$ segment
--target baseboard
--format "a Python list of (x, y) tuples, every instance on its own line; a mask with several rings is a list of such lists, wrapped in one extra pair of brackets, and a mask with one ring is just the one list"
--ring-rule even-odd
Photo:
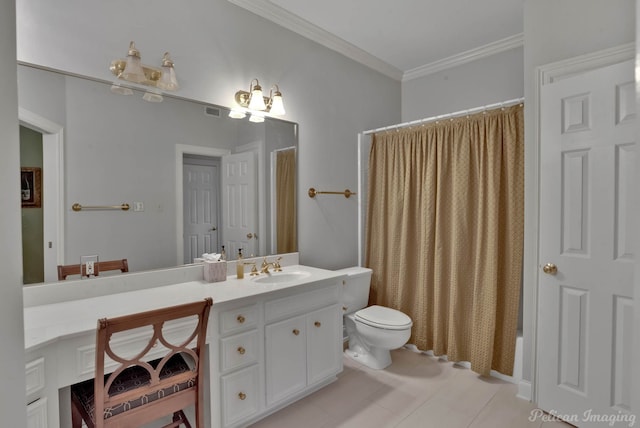
[(530, 381), (522, 380), (518, 383), (518, 393), (515, 395), (519, 398), (528, 401), (532, 401), (532, 389)]

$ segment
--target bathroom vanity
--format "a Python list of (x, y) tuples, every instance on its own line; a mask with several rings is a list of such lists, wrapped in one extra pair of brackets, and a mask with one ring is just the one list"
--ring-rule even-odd
[[(343, 274), (336, 272), (304, 266), (283, 264), (283, 272), (240, 279), (230, 275), (225, 282), (208, 283), (202, 280), (202, 266), (190, 266), (151, 272), (50, 284), (39, 290), (33, 287), (25, 288), (25, 332), (28, 427), (53, 428), (70, 426), (69, 386), (93, 377), (95, 360), (95, 331), (97, 319), (131, 313), (198, 300), (210, 296), (214, 300), (207, 333), (209, 385), (206, 389), (205, 422), (213, 428), (246, 426), (332, 382), (342, 370), (342, 316), (341, 299)], [(124, 349), (139, 349), (139, 336), (132, 334), (118, 339)], [(187, 326), (178, 324), (169, 326), (177, 336)]]

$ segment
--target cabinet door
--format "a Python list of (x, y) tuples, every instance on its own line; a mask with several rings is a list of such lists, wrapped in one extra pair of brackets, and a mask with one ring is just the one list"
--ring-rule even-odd
[(47, 398), (41, 398), (27, 405), (27, 428), (47, 428)]
[(306, 349), (305, 316), (300, 316), (266, 326), (265, 336), (266, 342), (266, 370), (267, 404), (271, 405), (305, 388), (306, 384)]
[(307, 315), (307, 343), (308, 341), (307, 357), (308, 365), (307, 370), (308, 384), (311, 385), (316, 382), (324, 380), (328, 377), (337, 374), (341, 368), (341, 346), (342, 342), (341, 335), (342, 319), (339, 306), (335, 305), (312, 312)]

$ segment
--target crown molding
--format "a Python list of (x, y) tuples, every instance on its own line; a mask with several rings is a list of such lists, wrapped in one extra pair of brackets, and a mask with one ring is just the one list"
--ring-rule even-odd
[(277, 24), (337, 52), (393, 79), (403, 82), (425, 76), (512, 49), (524, 46), (524, 37), (523, 33), (508, 37), (465, 52), (412, 69), (405, 72), (307, 21), (267, 0), (228, 0), (229, 2)]
[(524, 46), (524, 34), (520, 33), (461, 53), (406, 71), (403, 76), (402, 81), (407, 81), (432, 74), (483, 58), (487, 57), (509, 50)]
[(395, 67), (334, 35), (316, 26), (294, 14), (268, 1), (262, 0), (228, 0), (229, 2), (245, 9), (255, 14), (271, 21), (281, 26), (348, 57), (397, 81), (401, 81), (403, 77), (403, 72)]

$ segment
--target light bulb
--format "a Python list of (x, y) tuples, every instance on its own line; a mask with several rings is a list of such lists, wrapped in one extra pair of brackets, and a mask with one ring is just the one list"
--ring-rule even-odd
[(162, 62), (162, 74), (157, 84), (158, 87), (164, 90), (177, 90), (179, 87), (177, 80), (173, 62), (169, 56), (168, 52), (164, 54)]
[(135, 47), (134, 41), (131, 41), (126, 61), (125, 67), (122, 73), (119, 77), (125, 80), (130, 81), (136, 83), (141, 83), (147, 81), (141, 64), (139, 51)]

